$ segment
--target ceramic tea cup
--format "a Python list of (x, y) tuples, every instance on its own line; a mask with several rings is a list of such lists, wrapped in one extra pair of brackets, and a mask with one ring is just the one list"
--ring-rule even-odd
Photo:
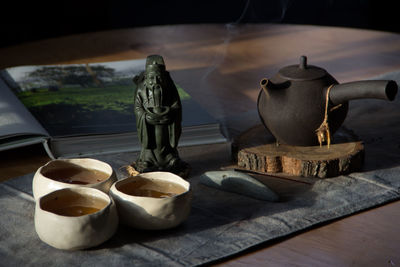
[(189, 183), (180, 177), (172, 173), (166, 172), (148, 172), (136, 176), (123, 179), (114, 183), (110, 190), (110, 195), (115, 201), (121, 222), (134, 228), (151, 230), (172, 228), (180, 224), (188, 217), (191, 208), (192, 192)]
[(34, 219), (36, 232), (42, 241), (56, 248), (66, 250), (74, 250), (83, 249), (99, 245), (109, 239), (115, 232), (118, 226), (118, 215), (114, 201), (106, 194), (98, 189), (83, 187), (77, 187), (75, 188), (66, 188), (54, 191), (39, 198), (36, 202)]
[(77, 158), (75, 159), (58, 159), (50, 161), (36, 171), (33, 180), (32, 187), (35, 200), (44, 195), (53, 191), (64, 188), (83, 187), (88, 187), (95, 188), (107, 193), (112, 185), (117, 179), (116, 175), (111, 166), (104, 162), (95, 159), (87, 158)]

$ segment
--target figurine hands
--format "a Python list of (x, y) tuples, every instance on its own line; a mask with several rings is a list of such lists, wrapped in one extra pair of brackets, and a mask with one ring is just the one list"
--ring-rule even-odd
[(169, 114), (163, 113), (156, 113), (148, 111), (145, 116), (146, 119), (150, 124), (154, 125), (167, 124), (171, 122), (172, 120), (172, 119)]

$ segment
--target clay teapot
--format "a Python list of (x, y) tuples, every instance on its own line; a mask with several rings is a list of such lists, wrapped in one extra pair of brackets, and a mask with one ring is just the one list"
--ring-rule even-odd
[(395, 81), (389, 80), (373, 80), (352, 82), (340, 84), (325, 70), (316, 66), (308, 65), (306, 56), (300, 56), (300, 64), (287, 66), (279, 70), (277, 74), (270, 79), (263, 78), (260, 83), (261, 87), (257, 102), (258, 112), (263, 124), (274, 136), (278, 143), (299, 146), (310, 146), (317, 145), (331, 136), (342, 124), (347, 114), (349, 100), (364, 98), (375, 98), (393, 101), (397, 93), (398, 87)]

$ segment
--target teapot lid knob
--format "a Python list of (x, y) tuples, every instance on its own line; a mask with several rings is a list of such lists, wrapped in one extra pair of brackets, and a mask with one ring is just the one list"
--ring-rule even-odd
[(303, 55), (303, 56), (300, 57), (300, 61), (299, 68), (302, 69), (306, 69), (307, 67), (307, 57)]
[(325, 70), (319, 67), (307, 64), (307, 57), (303, 55), (303, 56), (300, 57), (300, 64), (293, 65), (287, 66), (281, 69), (280, 69), (278, 73), (281, 78), (289, 80), (298, 81), (314, 80), (319, 79), (324, 79), (325, 76), (326, 78), (327, 73)]

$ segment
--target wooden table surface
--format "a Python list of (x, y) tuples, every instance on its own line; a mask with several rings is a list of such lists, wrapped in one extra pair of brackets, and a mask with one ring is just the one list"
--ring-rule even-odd
[[(188, 90), (192, 96), (218, 118), (228, 115), (233, 115), (255, 109), (260, 78), (273, 76), (281, 67), (291, 64), (297, 64), (300, 55), (307, 55), (309, 64), (316, 65), (324, 68), (340, 82), (364, 79), (387, 72), (400, 69), (400, 35), (390, 33), (364, 30), (329, 27), (266, 24), (224, 25), (206, 24), (208, 25), (171, 25), (117, 30), (76, 35), (28, 43), (0, 49), (0, 68), (22, 65), (95, 62), (145, 58), (149, 54), (159, 54), (164, 57), (167, 67), (173, 74), (175, 81)], [(400, 266), (400, 231), (398, 222), (400, 218), (400, 200), (380, 207), (376, 208), (279, 240), (265, 244), (221, 263), (228, 266), (266, 265), (271, 266)], [(1, 181), (34, 171), (49, 159), (39, 145), (0, 153)]]

